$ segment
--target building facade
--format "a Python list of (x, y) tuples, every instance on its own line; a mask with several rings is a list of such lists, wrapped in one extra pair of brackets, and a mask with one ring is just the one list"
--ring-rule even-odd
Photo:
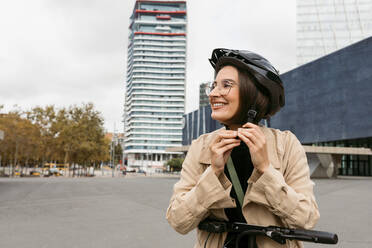
[(164, 152), (167, 147), (180, 146), (182, 141), (182, 118), (185, 106), (186, 48), (186, 1), (159, 1), (137, 0), (130, 20), (128, 50), (125, 104), (124, 108), (125, 154), (129, 166), (141, 168), (147, 171), (151, 171), (163, 166), (164, 162), (171, 158), (175, 153)]
[(297, 65), (301, 65), (340, 49), (363, 39), (370, 37), (372, 34), (372, 1), (368, 0), (319, 0), (313, 1), (301, 0), (297, 0), (297, 54)]
[(199, 107), (201, 107), (208, 106), (209, 104), (209, 98), (206, 93), (206, 87), (209, 86), (210, 82), (204, 82), (199, 85)]

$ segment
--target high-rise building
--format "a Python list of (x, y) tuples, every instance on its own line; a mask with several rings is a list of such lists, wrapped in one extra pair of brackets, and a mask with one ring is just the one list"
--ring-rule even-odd
[(167, 147), (181, 146), (182, 140), (182, 117), (184, 113), (185, 103), (186, 50), (186, 1), (136, 0), (133, 12), (130, 18), (127, 67), (127, 74), (124, 118), (125, 140), (125, 154), (128, 161), (128, 166), (141, 168), (148, 171), (153, 171), (157, 168), (163, 166), (164, 162), (171, 158), (176, 153), (164, 152)]
[(209, 98), (206, 94), (206, 90), (205, 92), (206, 87), (211, 83), (209, 82), (204, 82), (199, 85), (199, 107), (208, 106), (209, 104)]
[(317, 0), (313, 1), (303, 0), (297, 0), (297, 65), (301, 65), (345, 47), (372, 35), (372, 0)]

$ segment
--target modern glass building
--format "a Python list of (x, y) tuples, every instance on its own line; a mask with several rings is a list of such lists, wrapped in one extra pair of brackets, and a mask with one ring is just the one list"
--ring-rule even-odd
[(186, 52), (186, 28), (187, 24), (186, 13), (186, 1), (158, 1), (137, 0), (130, 18), (127, 67), (127, 73), (124, 118), (125, 142), (125, 155), (128, 162), (128, 166), (141, 168), (147, 171), (151, 171), (163, 166), (164, 162), (171, 158), (173, 154), (164, 150), (168, 147), (181, 146), (182, 138), (182, 115), (184, 114), (185, 102)]
[(372, 1), (368, 0), (327, 0), (317, 1), (297, 0), (297, 65), (301, 65), (323, 56), (359, 41), (372, 35)]

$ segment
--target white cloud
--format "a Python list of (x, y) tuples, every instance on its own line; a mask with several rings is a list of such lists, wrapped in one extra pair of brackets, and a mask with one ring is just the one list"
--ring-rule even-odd
[[(124, 96), (124, 87), (126, 72), (127, 44), (129, 18), (133, 9), (134, 1), (110, 0), (103, 1), (41, 0), (8, 0), (0, 2), (0, 28), (1, 32), (0, 47), (0, 104), (5, 104), (8, 108), (17, 103), (23, 108), (29, 108), (36, 105), (54, 104), (58, 106), (67, 106), (84, 102), (93, 102), (98, 110), (104, 115), (106, 128), (112, 132), (115, 121), (117, 130), (122, 130), (122, 119)], [(266, 57), (282, 72), (289, 70), (295, 66), (295, 0), (286, 1), (264, 0), (260, 1), (232, 0), (210, 0), (206, 1), (188, 0), (188, 35), (186, 112), (192, 111), (198, 107), (198, 85), (202, 82), (213, 79), (213, 72), (207, 60), (213, 48), (222, 47), (251, 50), (261, 54)]]

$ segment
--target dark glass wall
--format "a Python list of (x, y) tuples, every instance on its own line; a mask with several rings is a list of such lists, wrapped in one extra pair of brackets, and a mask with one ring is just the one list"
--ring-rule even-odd
[(284, 83), (286, 99), (285, 107), (271, 119), (271, 126), (283, 130), (288, 129), (295, 133), (301, 142), (305, 144), (328, 141), (345, 140), (367, 137), (372, 137), (372, 37), (299, 67), (282, 75), (281, 76)]

